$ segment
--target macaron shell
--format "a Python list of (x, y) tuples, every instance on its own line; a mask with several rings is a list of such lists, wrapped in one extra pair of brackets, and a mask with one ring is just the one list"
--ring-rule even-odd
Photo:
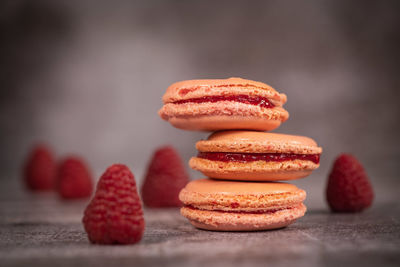
[(170, 103), (166, 104), (160, 109), (159, 113), (162, 118), (166, 120), (172, 117), (185, 117), (208, 116), (214, 115), (217, 116), (250, 116), (261, 117), (265, 119), (285, 121), (289, 116), (288, 112), (281, 107), (265, 108), (255, 105), (231, 101), (220, 101), (216, 102), (193, 103), (177, 104)]
[(272, 130), (277, 128), (281, 125), (281, 121), (277, 120), (271, 120), (259, 117), (245, 116), (217, 116), (214, 115), (210, 116), (190, 117), (186, 118), (173, 117), (168, 120), (174, 127), (185, 130), (200, 131), (214, 131), (219, 130), (242, 129), (247, 129), (263, 131), (267, 131)]
[(255, 195), (267, 195), (287, 193), (297, 192), (299, 189), (298, 187), (292, 184), (286, 183), (267, 183), (247, 182), (241, 183), (230, 181), (219, 181), (211, 179), (205, 178), (194, 180), (186, 185), (184, 189), (188, 190), (189, 192), (193, 192), (205, 194), (213, 194), (236, 195), (250, 194)]
[(280, 210), (272, 213), (259, 214), (245, 213), (236, 213), (216, 211), (201, 210), (184, 207), (181, 208), (181, 214), (185, 217), (196, 227), (201, 229), (217, 231), (253, 231), (277, 229), (279, 228), (286, 227), (305, 214), (306, 208), (304, 204), (301, 204), (296, 207), (289, 209)]
[(261, 130), (271, 130), (280, 126), (280, 124), (288, 119), (289, 113), (281, 107), (268, 108), (264, 108), (254, 105), (229, 101), (219, 101), (221, 102), (209, 103), (211, 102), (201, 103), (173, 104), (172, 103), (166, 104), (160, 109), (159, 114), (161, 118), (168, 121), (177, 128), (192, 130), (205, 130), (209, 131), (218, 130), (244, 129)]
[(230, 78), (228, 79), (216, 79), (190, 80), (182, 81), (175, 83), (168, 87), (166, 92), (163, 97), (163, 102), (168, 103), (186, 99), (197, 98), (205, 96), (222, 95), (238, 95), (242, 94), (262, 96), (271, 99), (269, 100), (280, 102), (273, 104), (280, 105), (285, 103), (287, 99), (286, 94), (280, 94), (272, 87), (264, 83), (238, 78)]
[(310, 161), (300, 160), (294, 160), (279, 162), (275, 162), (255, 161), (246, 163), (236, 162), (229, 162), (215, 161), (194, 157), (189, 160), (189, 166), (193, 169), (202, 172), (205, 176), (217, 179), (252, 181), (285, 181), (299, 179), (303, 178), (311, 174), (311, 172), (319, 167), (319, 164), (316, 164)]
[(318, 154), (322, 153), (322, 148), (317, 146), (317, 143), (312, 139), (307, 137), (275, 133), (270, 133), (251, 131), (220, 131), (210, 135), (207, 140), (202, 140), (196, 143), (197, 150), (204, 152), (232, 152), (255, 153), (283, 153), (306, 154)]
[(298, 188), (294, 185), (285, 183), (267, 183), (245, 182), (224, 181), (209, 179), (201, 179), (190, 182), (179, 194), (179, 199), (185, 204), (199, 209), (206, 210), (235, 211), (248, 212), (267, 211), (269, 210), (284, 209), (297, 206), (305, 200), (306, 196), (306, 192)]

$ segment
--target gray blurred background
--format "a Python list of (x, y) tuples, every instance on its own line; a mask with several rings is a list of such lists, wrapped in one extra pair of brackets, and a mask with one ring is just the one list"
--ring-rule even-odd
[[(311, 208), (325, 208), (324, 193), (327, 176), (335, 157), (343, 151), (356, 155), (365, 166), (374, 185), (378, 201), (383, 202), (399, 192), (399, 119), (400, 1), (394, 1), (119, 1), (2, 1), (0, 5), (0, 72), (1, 103), (0, 110), (1, 140), (0, 166), (2, 171), (1, 184), (14, 184), (17, 191), (21, 189), (21, 164), (34, 143), (43, 142), (50, 144), (59, 159), (71, 153), (83, 156), (89, 163), (96, 178), (112, 163), (120, 162), (129, 165), (140, 184), (148, 161), (155, 148), (165, 144), (173, 144), (186, 162), (195, 152), (194, 143), (209, 134), (178, 130), (161, 120), (157, 114), (164, 91), (171, 83), (185, 79), (241, 77), (266, 82), (289, 96), (286, 106), (291, 118), (276, 131), (313, 137), (324, 149), (320, 168), (309, 177), (295, 183), (308, 191), (308, 203)], [(190, 171), (192, 179), (201, 177), (199, 173)]]

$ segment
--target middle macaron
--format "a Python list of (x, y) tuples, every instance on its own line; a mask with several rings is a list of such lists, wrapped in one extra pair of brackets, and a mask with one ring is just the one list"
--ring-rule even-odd
[(301, 136), (251, 131), (222, 131), (214, 133), (206, 140), (202, 140), (196, 143), (196, 148), (199, 151), (197, 157), (192, 157), (189, 162), (190, 167), (201, 172), (205, 175), (212, 178), (231, 180), (256, 181), (267, 181), (290, 180), (298, 179), (308, 176), (311, 172), (319, 167), (320, 154), (322, 153), (322, 148), (318, 146), (316, 142), (310, 138)]

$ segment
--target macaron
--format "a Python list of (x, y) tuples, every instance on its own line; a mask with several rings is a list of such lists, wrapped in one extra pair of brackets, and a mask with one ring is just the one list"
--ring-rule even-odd
[(285, 227), (304, 215), (306, 211), (306, 206), (302, 203), (306, 197), (306, 192), (291, 184), (283, 183), (238, 182), (207, 179), (200, 179), (188, 183), (185, 188), (181, 190), (179, 197), (184, 205), (181, 209), (181, 214), (189, 220), (191, 224), (198, 228), (209, 230), (222, 231), (250, 231), (274, 229)]
[(287, 120), (289, 116), (288, 112), (282, 107), (287, 99), (286, 94), (280, 94), (270, 86), (264, 83), (238, 78), (231, 78), (227, 79), (197, 80), (190, 80), (178, 82), (169, 86), (163, 97), (164, 106), (158, 111), (161, 118), (171, 123), (174, 127), (187, 130), (198, 130), (211, 131), (233, 129), (243, 129), (268, 131), (279, 127), (281, 123)]
[(319, 167), (320, 155), (323, 149), (317, 146), (316, 142), (310, 138), (301, 136), (251, 131), (221, 131), (211, 134), (207, 140), (202, 140), (196, 143), (196, 147), (199, 152), (197, 156), (190, 159), (189, 164), (191, 168), (199, 171), (209, 177), (220, 179), (258, 181), (294, 180), (308, 176), (311, 172)]

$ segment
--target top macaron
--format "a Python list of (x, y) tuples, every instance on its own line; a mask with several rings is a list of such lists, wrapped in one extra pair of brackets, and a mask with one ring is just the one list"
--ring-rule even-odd
[(287, 99), (286, 95), (278, 93), (275, 89), (264, 83), (238, 78), (231, 78), (227, 79), (197, 80), (190, 80), (178, 82), (169, 86), (163, 97), (164, 106), (158, 111), (161, 118), (171, 123), (174, 127), (187, 130), (199, 130), (210, 131), (234, 129), (242, 129), (268, 131), (279, 127), (281, 123), (288, 119), (289, 113), (282, 107)]

